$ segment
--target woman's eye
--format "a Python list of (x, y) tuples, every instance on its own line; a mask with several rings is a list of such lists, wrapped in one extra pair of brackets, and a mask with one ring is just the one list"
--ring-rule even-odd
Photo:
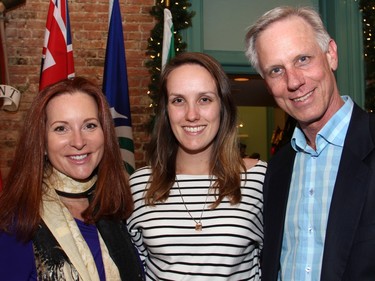
[(211, 101), (211, 99), (207, 97), (202, 97), (201, 100), (202, 102), (206, 103)]
[(179, 103), (183, 102), (183, 99), (181, 98), (176, 98), (172, 100), (172, 103)]
[(63, 126), (58, 126), (54, 128), (54, 131), (57, 132), (62, 132), (66, 131), (66, 128)]
[(90, 123), (86, 125), (86, 128), (89, 129), (94, 129), (98, 127), (98, 125), (94, 123)]

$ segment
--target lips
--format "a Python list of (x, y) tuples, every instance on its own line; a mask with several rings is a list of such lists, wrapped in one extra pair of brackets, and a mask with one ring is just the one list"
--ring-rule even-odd
[(207, 126), (193, 126), (195, 127), (190, 126), (187, 126), (183, 127), (184, 130), (190, 133), (196, 133), (201, 131)]
[(310, 91), (310, 92), (303, 96), (298, 98), (293, 99), (294, 102), (302, 102), (308, 99), (313, 93), (313, 91)]

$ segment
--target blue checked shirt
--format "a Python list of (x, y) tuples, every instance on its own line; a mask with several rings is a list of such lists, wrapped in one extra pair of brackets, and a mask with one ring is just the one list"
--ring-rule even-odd
[(279, 274), (279, 280), (286, 281), (316, 281), (320, 280), (321, 267), (327, 223), (330, 205), (346, 134), (349, 124), (353, 107), (353, 101), (347, 96), (342, 96), (345, 103), (319, 132), (316, 137), (316, 151), (309, 146), (303, 133), (297, 126), (291, 139), (292, 148), (297, 151), (295, 160), (287, 207), (281, 255), (281, 270)]

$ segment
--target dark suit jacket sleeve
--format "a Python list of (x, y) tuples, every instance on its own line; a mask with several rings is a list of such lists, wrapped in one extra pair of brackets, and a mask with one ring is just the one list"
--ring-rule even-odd
[(330, 208), (326, 235), (321, 278), (322, 281), (333, 281), (337, 280), (358, 281), (375, 280), (375, 126), (374, 115), (369, 115), (355, 105), (345, 142)]

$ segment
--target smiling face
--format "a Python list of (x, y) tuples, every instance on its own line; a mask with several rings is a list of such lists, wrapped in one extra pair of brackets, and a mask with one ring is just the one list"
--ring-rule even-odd
[(171, 127), (174, 134), (179, 144), (179, 149), (189, 154), (205, 153), (210, 154), (213, 141), (219, 129), (220, 123), (220, 109), (221, 103), (217, 91), (215, 80), (205, 68), (196, 64), (185, 64), (175, 69), (169, 74), (167, 82), (168, 100), (167, 109)]
[(98, 107), (94, 99), (85, 93), (78, 92), (73, 94), (65, 94), (59, 95), (50, 100), (46, 108), (46, 114), (47, 118), (46, 125), (46, 151), (50, 162), (55, 169), (64, 174), (76, 180), (83, 180), (87, 179), (98, 165), (102, 158), (104, 149), (104, 136), (98, 116)]
[(298, 120), (302, 128), (312, 128), (316, 131), (320, 129), (342, 105), (343, 103), (338, 91), (333, 72), (337, 67), (337, 48), (335, 42), (331, 39), (327, 53), (323, 52), (316, 40), (314, 32), (311, 26), (301, 18), (295, 16), (277, 22), (270, 25), (259, 36), (256, 42), (256, 47), (259, 58), (260, 68), (263, 74), (266, 83), (277, 103), (283, 110), (293, 117)]

